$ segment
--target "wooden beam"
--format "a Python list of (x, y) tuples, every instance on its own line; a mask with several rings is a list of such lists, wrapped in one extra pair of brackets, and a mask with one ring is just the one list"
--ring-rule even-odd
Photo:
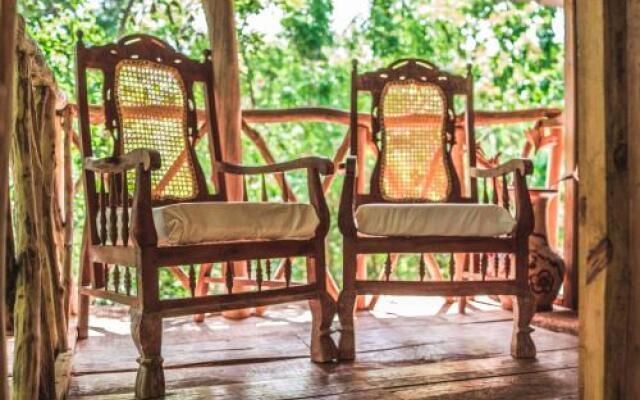
[(628, 184), (629, 194), (629, 251), (627, 265), (629, 276), (628, 282), (623, 280), (627, 277), (622, 276), (623, 281), (619, 284), (629, 286), (628, 311), (628, 319), (626, 328), (627, 342), (624, 351), (625, 357), (625, 367), (622, 371), (625, 375), (626, 384), (624, 391), (628, 398), (640, 398), (640, 316), (638, 312), (640, 305), (640, 272), (638, 268), (640, 260), (640, 204), (640, 60), (640, 27), (638, 23), (640, 19), (640, 0), (628, 0), (626, 5), (627, 37), (627, 44), (622, 50), (626, 57), (626, 70), (628, 74), (626, 85), (627, 127), (629, 178)]
[(5, 284), (6, 268), (5, 261), (7, 229), (6, 212), (8, 206), (9, 156), (13, 124), (13, 88), (15, 64), (16, 16), (16, 0), (2, 0), (0, 4), (0, 61), (0, 113), (3, 117), (0, 121), (0, 398), (8, 399), (9, 395), (5, 331), (6, 327), (5, 320)]
[[(203, 2), (208, 24), (211, 47), (213, 52), (214, 82), (219, 131), (221, 136), (223, 155), (224, 161), (240, 165), (242, 161), (241, 142), (241, 134), (242, 120), (238, 49), (233, 0), (204, 0)], [(242, 181), (233, 176), (227, 176), (229, 183), (227, 189), (232, 200), (242, 200)]]
[(576, 101), (578, 142), (579, 188), (579, 256), (580, 377), (581, 399), (640, 399), (640, 319), (637, 314), (640, 306), (640, 251), (637, 246), (640, 235), (640, 217), (637, 212), (640, 199), (640, 141), (637, 134), (640, 129), (640, 66), (640, 38), (637, 20), (640, 10), (640, 0), (595, 0), (591, 1), (576, 1), (577, 49)]
[[(242, 118), (238, 48), (233, 0), (203, 0), (212, 51), (214, 75), (214, 85), (218, 123), (224, 161), (236, 164), (242, 164), (241, 134), (242, 130)], [(237, 201), (243, 201), (243, 191), (242, 176), (227, 173), (225, 177), (228, 200)], [(251, 310), (226, 311), (225, 316), (233, 318), (247, 317), (251, 315)], [(245, 263), (235, 262), (234, 267), (235, 276), (240, 277), (246, 275)], [(237, 290), (244, 290), (240, 286)]]
[[(332, 123), (345, 125), (349, 124), (349, 112), (337, 109), (322, 107), (297, 107), (299, 108), (276, 109), (246, 109), (242, 111), (242, 118), (249, 124), (267, 123), (316, 122)], [(530, 109), (507, 111), (487, 111), (479, 110), (474, 113), (475, 126), (488, 126), (506, 124), (533, 123), (545, 119), (552, 119), (561, 115), (562, 110), (555, 108), (534, 108)], [(96, 125), (104, 124), (104, 111), (101, 105), (91, 105), (89, 111), (91, 124)], [(358, 120), (358, 124), (371, 129), (370, 115), (361, 113)], [(457, 126), (463, 126), (465, 119), (464, 112), (456, 117)], [(197, 110), (199, 120), (206, 118), (203, 109)], [(68, 105), (77, 115), (77, 105), (73, 104)]]
[[(577, 168), (577, 156), (578, 144), (577, 140), (576, 89), (576, 4), (577, 0), (565, 0), (565, 7), (565, 102), (563, 139), (564, 157), (564, 170), (565, 175), (572, 173)], [(564, 230), (563, 257), (567, 268), (565, 273), (563, 297), (563, 305), (574, 310), (578, 308), (578, 218), (578, 182), (574, 179), (563, 180), (564, 192)]]

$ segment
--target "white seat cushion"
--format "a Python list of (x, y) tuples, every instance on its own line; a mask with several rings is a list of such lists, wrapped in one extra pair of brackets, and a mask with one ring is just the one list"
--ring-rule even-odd
[(375, 236), (469, 236), (494, 237), (512, 233), (517, 223), (507, 210), (496, 205), (486, 204), (367, 204), (359, 207), (356, 212), (357, 230), (363, 234)]
[(313, 206), (308, 204), (288, 203), (211, 202), (183, 203), (154, 208), (153, 217), (160, 244), (178, 245), (225, 241), (250, 240), (303, 240), (312, 238), (319, 223), (319, 219)]
[[(179, 245), (226, 241), (249, 240), (303, 240), (313, 238), (319, 221), (314, 208), (308, 204), (286, 203), (204, 202), (198, 203), (181, 203), (152, 209), (154, 223), (158, 236), (159, 245)], [(117, 208), (117, 226), (118, 240), (121, 240), (122, 222), (122, 209)], [(99, 215), (96, 219), (98, 231), (102, 230)], [(107, 212), (107, 225), (110, 220), (109, 210)], [(131, 210), (129, 210), (129, 219), (131, 222)]]

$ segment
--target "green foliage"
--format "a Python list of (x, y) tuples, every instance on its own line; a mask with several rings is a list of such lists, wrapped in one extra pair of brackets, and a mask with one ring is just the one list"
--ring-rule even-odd
[(330, 31), (330, 18), (333, 7), (332, 0), (310, 0), (306, 2), (297, 1), (282, 2), (282, 6), (285, 10), (286, 14), (281, 23), (285, 31), (285, 36), (295, 48), (299, 57), (303, 59), (314, 60), (325, 59), (322, 51), (325, 46), (331, 46), (333, 43), (333, 35)]
[[(235, 0), (240, 48), (243, 100), (244, 108), (281, 108), (307, 106), (322, 106), (348, 109), (351, 59), (358, 58), (363, 71), (383, 66), (398, 58), (415, 57), (424, 58), (454, 73), (465, 74), (467, 62), (472, 64), (476, 92), (475, 105), (477, 109), (508, 110), (541, 106), (563, 106), (563, 51), (561, 10), (530, 4), (488, 0), (371, 0), (365, 9), (345, 26), (334, 26), (339, 2), (327, 0)], [(28, 22), (29, 31), (45, 52), (62, 88), (74, 99), (73, 53), (76, 30), (84, 30), (87, 44), (98, 44), (113, 41), (122, 34), (144, 32), (160, 37), (193, 57), (199, 58), (208, 44), (200, 0), (39, 0), (21, 2), (21, 10)], [(278, 161), (311, 154), (332, 157), (347, 127), (325, 124), (257, 125)], [(487, 155), (491, 156), (500, 151), (504, 159), (519, 155), (524, 139), (523, 126), (478, 129), (477, 134)], [(341, 275), (341, 237), (334, 225), (329, 236), (329, 265), (337, 278)], [(342, 179), (338, 177), (327, 196), (335, 221)], [(261, 163), (262, 159), (253, 145), (244, 138), (244, 161), (249, 164)], [(546, 158), (543, 154), (536, 161), (535, 184), (543, 184)], [(301, 176), (290, 179), (294, 190), (301, 198), (306, 192), (306, 182)], [(83, 215), (79, 207), (76, 226), (81, 226)], [(198, 153), (206, 160), (206, 147)], [(409, 268), (402, 263), (400, 270), (405, 272)], [(166, 291), (175, 290), (167, 283)], [(375, 265), (382, 266), (382, 258)]]

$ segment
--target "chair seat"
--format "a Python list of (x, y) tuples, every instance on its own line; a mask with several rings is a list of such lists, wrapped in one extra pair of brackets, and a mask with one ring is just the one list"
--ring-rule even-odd
[[(314, 237), (319, 220), (314, 207), (308, 204), (292, 203), (211, 202), (195, 202), (191, 203), (180, 203), (161, 207), (153, 208), (152, 212), (159, 245), (184, 245), (204, 243), (257, 240), (306, 240)], [(122, 208), (117, 210), (117, 230), (119, 241), (122, 228)], [(96, 223), (99, 231), (102, 225), (98, 216)]]
[(516, 221), (507, 210), (499, 206), (490, 204), (385, 204), (366, 204), (359, 207), (356, 212), (357, 229), (361, 233), (374, 236), (408, 236), (412, 237), (429, 236), (483, 237), (494, 237), (512, 233), (516, 225)]
[(153, 217), (160, 244), (169, 245), (179, 245), (226, 241), (253, 240), (304, 240), (312, 238), (319, 223), (319, 219), (313, 206), (308, 204), (290, 203), (213, 202), (202, 202), (198, 203), (182, 203), (160, 207), (153, 209)]

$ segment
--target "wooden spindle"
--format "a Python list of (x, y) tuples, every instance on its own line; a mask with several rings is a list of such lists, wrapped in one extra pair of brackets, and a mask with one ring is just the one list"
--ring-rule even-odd
[(109, 289), (110, 276), (109, 265), (107, 264), (103, 264), (104, 285), (104, 289), (107, 290)]
[(482, 281), (485, 281), (488, 267), (488, 258), (487, 253), (482, 253), (481, 258), (481, 275)]
[(479, 274), (481, 270), (480, 263), (480, 254), (476, 253), (473, 253), (472, 257), (473, 273), (475, 274)]
[(271, 267), (271, 263), (270, 259), (266, 259), (266, 264), (265, 262), (266, 268), (266, 270), (267, 280), (271, 280), (271, 276), (272, 272)]
[(284, 268), (285, 282), (287, 289), (290, 285), (292, 272), (292, 267), (290, 258), (285, 258)]
[(196, 279), (195, 267), (192, 263), (190, 266), (189, 264), (189, 271), (188, 275), (189, 281), (189, 287), (191, 294), (192, 297), (195, 297)]
[(120, 285), (120, 270), (119, 265), (116, 264), (114, 267), (113, 276), (113, 281), (114, 291), (117, 293), (119, 293)]
[(127, 174), (125, 170), (122, 174), (122, 217), (121, 237), (123, 245), (126, 246), (128, 245), (129, 237), (129, 196), (128, 189)]
[(264, 202), (268, 202), (268, 196), (266, 186), (266, 181), (265, 176), (263, 173), (261, 176), (261, 201)]
[(509, 253), (506, 253), (504, 257), (504, 263), (505, 269), (504, 267), (505, 273), (505, 279), (509, 279), (511, 270), (511, 258)]
[(453, 281), (455, 276), (455, 258), (453, 253), (450, 254), (449, 267), (449, 273), (450, 281)]
[(243, 202), (248, 202), (248, 195), (247, 184), (247, 180), (246, 175), (244, 175), (242, 176), (243, 184)]
[(488, 185), (487, 178), (484, 178), (483, 181), (483, 200), (482, 200), (484, 204), (488, 204), (489, 203), (488, 190)]
[(282, 174), (283, 192), (283, 201), (286, 203), (290, 202), (289, 201), (289, 194), (287, 188), (286, 176), (284, 172)]
[(503, 207), (507, 210), (509, 210), (510, 204), (509, 193), (507, 183), (507, 176), (503, 174), (502, 179), (502, 183), (503, 203)]
[(107, 203), (105, 183), (103, 174), (100, 174), (100, 185), (99, 204), (100, 236), (100, 241), (102, 245), (106, 245), (107, 241), (107, 220), (106, 211)]
[(392, 264), (391, 261), (390, 255), (388, 252), (386, 258), (384, 267), (385, 279), (387, 281), (389, 281), (392, 269), (391, 264)]
[(256, 275), (256, 282), (259, 293), (262, 290), (263, 276), (262, 264), (260, 259), (257, 260)]
[(117, 178), (115, 174), (111, 174), (109, 177), (109, 207), (110, 211), (109, 230), (109, 237), (111, 244), (115, 246), (117, 244), (118, 234), (118, 218), (117, 213), (118, 201), (117, 184), (116, 180)]
[(493, 188), (492, 199), (492, 203), (496, 205), (497, 205), (499, 201), (498, 196), (498, 192), (497, 179), (498, 178), (494, 177), (492, 179)]
[(494, 253), (493, 257), (494, 275), (496, 278), (499, 276), (499, 255), (498, 253)]
[(419, 257), (420, 257), (419, 262), (419, 271), (420, 281), (423, 282), (425, 277), (426, 271), (426, 264), (424, 258), (424, 254), (421, 253)]
[(232, 294), (233, 290), (234, 280), (234, 267), (233, 262), (228, 262), (226, 263), (225, 272), (225, 281), (227, 289), (229, 294)]
[(246, 263), (246, 270), (248, 279), (252, 279), (252, 269), (251, 260), (247, 260)]
[(131, 288), (132, 284), (130, 268), (129, 267), (125, 267), (125, 271), (124, 280), (125, 291), (128, 296), (131, 295)]

